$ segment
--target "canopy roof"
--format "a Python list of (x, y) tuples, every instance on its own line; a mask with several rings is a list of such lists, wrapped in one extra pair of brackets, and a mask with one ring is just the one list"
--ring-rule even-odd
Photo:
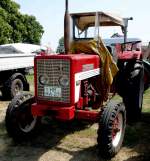
[(119, 26), (124, 27), (124, 23), (122, 18), (118, 16), (108, 13), (100, 12), (89, 12), (85, 13), (74, 13), (69, 15), (74, 18), (76, 26), (81, 30), (82, 30), (82, 31), (88, 27), (96, 26), (95, 25), (96, 14), (97, 16), (98, 14), (100, 26)]
[[(124, 44), (124, 38), (122, 37), (115, 37), (117, 38), (113, 38), (103, 39), (103, 40), (106, 45), (113, 45), (120, 44)], [(141, 39), (137, 38), (127, 38), (126, 44), (127, 43), (138, 43), (142, 41)]]

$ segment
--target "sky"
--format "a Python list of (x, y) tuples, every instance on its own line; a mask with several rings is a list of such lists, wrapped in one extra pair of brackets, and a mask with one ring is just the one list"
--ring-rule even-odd
[[(101, 11), (114, 13), (118, 14), (122, 17), (133, 17), (134, 20), (129, 22), (128, 35), (128, 37), (136, 37), (141, 38), (143, 42), (147, 42), (150, 41), (150, 0), (69, 0), (69, 9), (70, 13), (79, 12)], [(44, 32), (41, 43), (44, 45), (50, 45), (53, 50), (55, 50), (58, 44), (59, 38), (63, 36), (64, 26), (64, 16), (65, 4), (65, 0), (13, 0), (18, 3), (21, 7), (20, 12), (25, 14), (34, 15), (40, 23), (44, 28)], [(104, 38), (108, 38), (115, 32), (117, 32), (117, 29), (113, 29), (108, 32), (110, 33), (104, 32), (103, 36)]]

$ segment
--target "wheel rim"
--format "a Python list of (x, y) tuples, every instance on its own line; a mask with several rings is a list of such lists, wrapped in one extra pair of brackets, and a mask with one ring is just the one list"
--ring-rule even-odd
[(20, 94), (21, 91), (23, 91), (23, 85), (21, 81), (20, 80), (16, 80), (14, 83), (14, 88), (13, 89), (14, 93), (13, 91), (14, 95), (16, 95)]
[(123, 128), (123, 117), (121, 113), (119, 113), (115, 119), (113, 124), (112, 133), (112, 143), (114, 147), (117, 147), (121, 139)]
[(18, 83), (16, 84), (14, 89), (15, 93), (19, 93), (19, 92), (21, 89), (21, 85)]
[(35, 126), (37, 121), (37, 116), (33, 116), (27, 113), (23, 113), (25, 114), (20, 115), (18, 122), (19, 127), (23, 132), (27, 133), (31, 131), (32, 131), (32, 128), (33, 130)]
[(19, 127), (23, 132), (27, 133), (31, 131), (33, 128), (34, 130), (35, 125), (37, 121), (37, 117), (33, 117), (33, 120), (29, 123), (25, 125), (24, 123), (22, 124), (23, 123), (19, 123)]

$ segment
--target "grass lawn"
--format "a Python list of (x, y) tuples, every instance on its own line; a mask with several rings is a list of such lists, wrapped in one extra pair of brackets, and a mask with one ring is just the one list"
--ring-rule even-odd
[[(49, 147), (52, 143), (52, 145), (56, 142), (61, 138), (60, 144), (56, 146), (55, 145), (54, 150), (56, 150), (59, 155), (61, 153), (59, 152), (75, 154), (73, 161), (93, 161), (93, 156), (97, 158), (96, 153), (95, 155), (96, 147), (97, 129), (98, 125), (96, 124), (95, 124), (91, 126), (90, 125), (85, 128), (84, 127), (77, 124), (75, 124), (68, 128), (59, 126), (54, 124), (52, 126), (52, 134), (48, 129), (44, 132), (42, 132), (41, 136), (38, 137), (38, 140), (36, 140), (36, 143), (40, 142), (40, 144), (44, 144)], [(142, 118), (140, 122), (132, 124), (133, 125), (127, 125), (126, 130), (123, 146), (122, 150), (118, 154), (112, 161), (150, 161), (150, 107), (150, 89), (146, 91), (145, 90), (143, 102)], [(29, 75), (27, 78), (31, 85), (31, 92), (33, 93), (34, 89), (33, 80), (33, 75)], [(115, 96), (115, 100), (121, 101), (121, 98), (119, 96)], [(47, 143), (48, 138), (52, 138), (54, 139), (48, 142)], [(62, 158), (66, 157), (65, 156), (64, 153)], [(49, 155), (51, 155), (51, 152), (49, 152)], [(127, 158), (128, 159), (123, 159), (123, 158)], [(98, 161), (96, 159), (94, 161)]]
[[(5, 123), (4, 119), (6, 111), (6, 107), (8, 106), (9, 101), (1, 101), (0, 116), (0, 161), (61, 161), (107, 161), (102, 159), (99, 160), (99, 157), (97, 147), (97, 132), (98, 124), (89, 124), (80, 121), (74, 122), (70, 124), (57, 122), (53, 121), (49, 118), (44, 118), (41, 129), (37, 134), (35, 138), (29, 142), (26, 142), (18, 145), (14, 144), (11, 138), (7, 134), (5, 127)], [(132, 125), (127, 125), (126, 130), (123, 146), (120, 151), (111, 161), (150, 161), (150, 89), (144, 93), (143, 110), (142, 117), (141, 121)], [(33, 94), (34, 92), (33, 74), (26, 77), (30, 83), (30, 90)], [(116, 96), (115, 99), (121, 101), (120, 97)]]
[(150, 87), (149, 90), (145, 91), (144, 95), (143, 108), (143, 112), (149, 112), (150, 114)]

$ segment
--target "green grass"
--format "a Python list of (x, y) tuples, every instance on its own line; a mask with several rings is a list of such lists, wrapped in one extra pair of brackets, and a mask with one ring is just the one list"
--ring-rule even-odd
[(149, 112), (150, 114), (150, 89), (146, 90), (148, 91), (145, 91), (144, 95), (143, 106), (143, 110), (141, 111), (145, 112)]
[(140, 122), (132, 124), (132, 126), (130, 126), (128, 125), (126, 129), (126, 133), (124, 141), (124, 144), (127, 146), (134, 146), (138, 144), (143, 144), (141, 145), (148, 144), (149, 146), (150, 140), (150, 127), (149, 129), (150, 121), (150, 89), (146, 91), (145, 90), (143, 102), (142, 114), (142, 118)]
[(32, 73), (31, 75), (27, 75), (27, 79), (31, 86), (32, 84), (33, 86), (34, 80), (34, 75)]
[[(89, 124), (83, 123), (79, 121), (69, 124), (64, 123), (64, 127), (60, 124), (55, 123), (54, 125), (52, 121), (47, 120), (47, 124), (43, 125), (42, 129), (39, 133), (37, 138), (29, 143), (22, 144), (18, 146), (14, 145), (10, 137), (8, 137), (5, 127), (4, 120), (0, 124), (0, 160), (8, 160), (6, 161), (15, 160), (42, 160), (43, 155), (52, 157), (51, 160), (56, 160), (56, 158), (59, 158), (58, 160), (62, 160), (59, 157), (63, 152), (62, 161), (68, 155), (74, 158), (72, 159), (65, 159), (71, 161), (87, 161), (98, 160), (96, 142), (97, 134), (97, 124), (93, 124), (96, 126), (90, 126)], [(126, 153), (127, 158), (131, 161), (144, 161), (144, 159), (140, 159), (140, 157), (149, 158), (150, 144), (150, 89), (145, 92), (144, 96), (143, 109), (143, 116), (141, 122), (132, 125), (127, 125), (123, 146), (127, 148), (129, 151), (133, 150), (133, 155)], [(34, 91), (34, 86), (33, 75), (28, 75), (27, 78), (30, 84), (31, 93)], [(121, 98), (119, 96), (115, 96), (115, 100), (121, 101)], [(133, 159), (135, 151), (139, 155)], [(121, 155), (117, 161), (126, 160), (121, 158)], [(56, 155), (52, 154), (55, 150)], [(2, 115), (4, 111), (0, 111)], [(149, 159), (145, 159), (145, 161), (149, 161)], [(44, 160), (50, 160), (45, 158)]]
[(34, 75), (32, 73), (31, 75), (27, 75), (27, 79), (30, 85), (30, 91), (33, 95), (34, 93)]

